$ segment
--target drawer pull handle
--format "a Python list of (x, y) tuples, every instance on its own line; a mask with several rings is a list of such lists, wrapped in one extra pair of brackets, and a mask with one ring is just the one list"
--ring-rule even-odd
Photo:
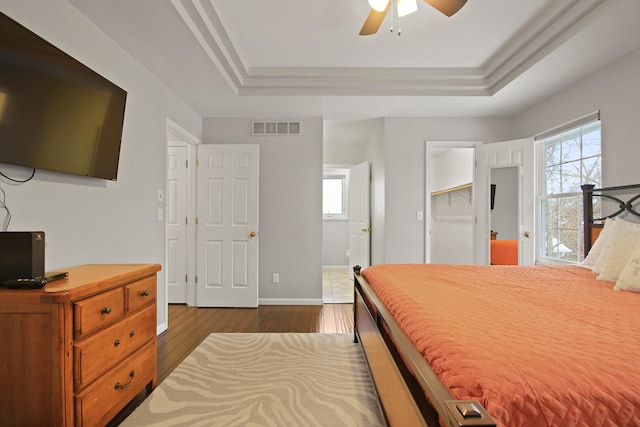
[(108, 307), (104, 307), (101, 309), (101, 313), (104, 314), (110, 314), (112, 310), (111, 307), (107, 306)]
[(141, 291), (141, 296), (144, 297), (149, 296), (149, 294), (150, 294), (148, 290), (145, 290)]
[(129, 374), (130, 379), (128, 383), (123, 385), (119, 382), (118, 381), (115, 385), (115, 389), (118, 390), (124, 390), (128, 388), (131, 384), (133, 380), (135, 373), (134, 369), (133, 371), (132, 369)]
[(114, 343), (114, 347), (116, 347), (120, 345), (120, 340), (118, 339), (116, 339)]
[(130, 331), (129, 335), (131, 339), (135, 334), (136, 333), (132, 330), (133, 331)]

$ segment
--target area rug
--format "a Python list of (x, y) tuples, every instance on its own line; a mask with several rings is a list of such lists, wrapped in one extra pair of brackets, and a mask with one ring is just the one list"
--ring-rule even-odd
[(153, 392), (121, 425), (127, 427), (156, 426), (353, 426), (386, 426), (362, 350), (350, 334), (246, 333), (210, 334)]

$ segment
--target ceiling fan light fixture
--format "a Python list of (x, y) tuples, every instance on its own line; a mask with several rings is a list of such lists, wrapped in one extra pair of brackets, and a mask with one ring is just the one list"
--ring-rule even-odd
[(417, 11), (417, 1), (415, 0), (397, 0), (397, 2), (398, 16), (401, 17), (405, 16)]
[(390, 0), (368, 0), (368, 2), (371, 8), (379, 12), (384, 12)]
[[(393, 23), (391, 31), (400, 35), (398, 18), (417, 11), (417, 7), (416, 0), (368, 0), (371, 9), (359, 33), (360, 36), (364, 36), (376, 34), (389, 10), (392, 9), (392, 17)], [(426, 3), (447, 16), (451, 16), (461, 9), (468, 0), (422, 0)], [(397, 27), (397, 31), (393, 30)]]

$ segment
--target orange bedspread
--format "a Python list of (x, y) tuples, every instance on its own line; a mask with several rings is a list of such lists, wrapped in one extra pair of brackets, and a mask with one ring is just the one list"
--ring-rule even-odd
[(613, 290), (613, 283), (598, 281), (590, 270), (577, 266), (457, 266), (433, 265), (376, 265), (363, 270), (363, 275), (412, 341), (456, 399), (472, 399), (480, 401), (500, 426), (639, 426), (640, 420), (640, 294)]
[(490, 240), (490, 247), (491, 255), (490, 257), (492, 265), (518, 265), (518, 250), (519, 240)]

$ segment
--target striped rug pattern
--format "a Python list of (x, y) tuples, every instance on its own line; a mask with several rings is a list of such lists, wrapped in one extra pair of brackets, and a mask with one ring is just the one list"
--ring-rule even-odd
[(350, 334), (246, 333), (210, 334), (153, 392), (121, 425), (126, 427), (171, 426), (362, 426), (372, 427), (385, 425), (384, 419), (362, 350)]

